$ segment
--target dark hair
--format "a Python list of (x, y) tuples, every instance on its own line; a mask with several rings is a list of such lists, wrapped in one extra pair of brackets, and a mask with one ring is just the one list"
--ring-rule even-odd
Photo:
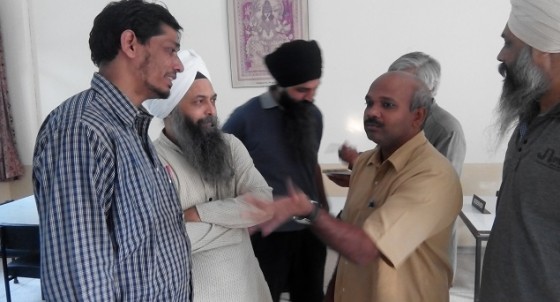
[(92, 62), (97, 66), (105, 62), (109, 62), (115, 58), (121, 45), (120, 40), (121, 34), (126, 30), (132, 30), (140, 42), (144, 44), (152, 37), (162, 33), (161, 25), (165, 24), (180, 32), (182, 28), (166, 8), (158, 4), (152, 3), (148, 3), (143, 0), (122, 0), (109, 3), (96, 17), (90, 34), (89, 41)]

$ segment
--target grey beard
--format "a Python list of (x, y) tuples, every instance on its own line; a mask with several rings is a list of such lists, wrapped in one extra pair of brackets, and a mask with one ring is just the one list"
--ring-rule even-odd
[[(191, 119), (183, 114), (178, 110), (173, 110), (169, 117), (171, 121), (170, 125), (175, 136), (176, 143), (183, 152), (184, 157), (203, 178), (205, 181), (217, 184), (227, 182), (233, 177), (234, 173), (230, 148), (224, 138), (223, 134), (218, 127), (218, 122), (216, 117), (208, 117), (196, 123)], [(201, 124), (212, 120), (213, 127), (209, 129), (205, 129)]]
[(504, 77), (502, 93), (496, 110), (498, 114), (498, 119), (496, 123), (498, 130), (498, 144), (502, 141), (512, 128), (514, 128), (520, 120), (530, 122), (538, 112), (538, 101), (546, 92), (550, 87), (550, 82), (542, 70), (533, 63), (531, 55), (531, 47), (526, 47), (520, 53), (516, 61), (510, 69), (503, 62), (499, 67), (499, 71)]

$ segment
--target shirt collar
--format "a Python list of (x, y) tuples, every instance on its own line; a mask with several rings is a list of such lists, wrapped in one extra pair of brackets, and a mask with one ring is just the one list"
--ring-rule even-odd
[(558, 103), (549, 110), (550, 111), (544, 114), (549, 116), (555, 118), (560, 118), (560, 103)]
[(278, 107), (278, 104), (270, 91), (268, 91), (264, 93), (259, 96), (261, 107), (264, 109), (270, 109), (276, 107)]
[(124, 125), (134, 126), (137, 118), (143, 123), (151, 121), (152, 117), (149, 113), (141, 110), (132, 104), (132, 102), (115, 86), (100, 74), (96, 72), (91, 81), (91, 88), (100, 94), (101, 98), (105, 101), (104, 106), (107, 106), (109, 111), (114, 112)]
[(423, 130), (411, 139), (404, 144), (393, 153), (389, 158), (382, 162), (380, 156), (381, 156), (379, 146), (377, 146), (372, 154), (369, 159), (367, 164), (370, 165), (380, 166), (384, 164), (384, 163), (391, 164), (397, 172), (401, 170), (406, 164), (414, 151), (419, 147), (427, 143), (428, 143)]
[(167, 148), (175, 151), (181, 154), (182, 154), (182, 152), (181, 148), (174, 143), (168, 138), (164, 132), (165, 129), (161, 131), (158, 139), (163, 146)]

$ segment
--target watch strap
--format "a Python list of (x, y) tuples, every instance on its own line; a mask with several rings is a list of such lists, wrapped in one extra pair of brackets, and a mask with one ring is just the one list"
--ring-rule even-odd
[(308, 215), (304, 217), (295, 216), (291, 219), (294, 221), (301, 224), (310, 225), (314, 223), (319, 213), (320, 208), (320, 204), (316, 201), (312, 200), (310, 200), (311, 205), (312, 203), (313, 208), (309, 215)]

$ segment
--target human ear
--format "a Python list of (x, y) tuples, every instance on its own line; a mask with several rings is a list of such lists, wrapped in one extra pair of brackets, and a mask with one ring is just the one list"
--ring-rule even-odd
[(533, 48), (532, 48), (531, 52), (531, 56), (534, 63), (539, 67), (546, 72), (550, 70), (552, 65), (553, 57), (551, 53), (543, 52), (537, 49)]
[(416, 128), (421, 129), (423, 124), (424, 124), (425, 120), (427, 117), (427, 109), (423, 107), (415, 109), (413, 119), (413, 126)]
[(121, 43), (121, 51), (128, 56), (132, 58), (132, 57), (137, 56), (136, 55), (138, 40), (135, 34), (132, 30), (126, 30), (121, 33), (120, 41)]

